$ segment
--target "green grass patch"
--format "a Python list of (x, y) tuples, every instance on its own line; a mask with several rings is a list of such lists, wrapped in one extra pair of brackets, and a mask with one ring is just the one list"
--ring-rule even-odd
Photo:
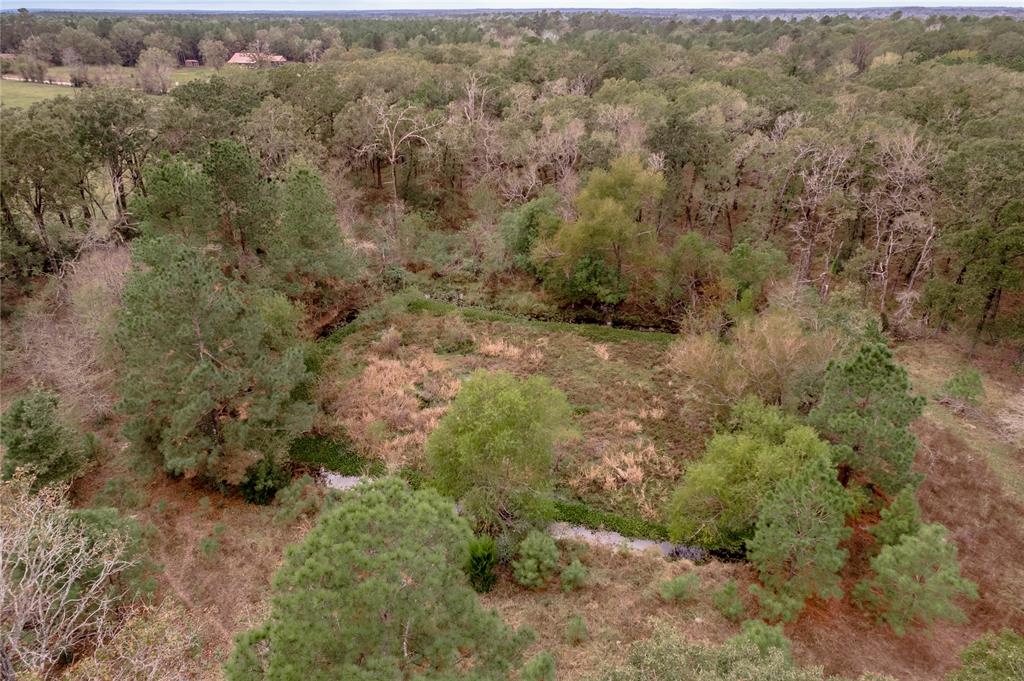
[(336, 438), (314, 435), (300, 437), (292, 442), (289, 452), (290, 459), (294, 462), (315, 466), (321, 466), (328, 470), (344, 475), (381, 475), (384, 471), (383, 463), (376, 461), (369, 461), (359, 455), (347, 437)]
[(69, 96), (75, 93), (75, 89), (65, 86), (51, 85), (10, 80), (0, 80), (0, 105), (18, 108), (25, 108), (37, 102), (53, 98), (62, 95)]
[(555, 500), (553, 520), (586, 527), (597, 530), (607, 530), (617, 532), (627, 538), (651, 539), (661, 541), (668, 541), (668, 530), (666, 526), (650, 522), (639, 517), (597, 510), (581, 502), (559, 500)]

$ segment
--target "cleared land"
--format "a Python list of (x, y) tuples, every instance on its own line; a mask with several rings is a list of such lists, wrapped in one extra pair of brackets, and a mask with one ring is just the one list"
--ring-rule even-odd
[[(62, 95), (72, 95), (76, 90), (66, 85), (55, 85), (47, 83), (32, 83), (4, 78), (0, 82), (0, 105), (15, 107), (26, 107), (36, 102)], [(134, 68), (117, 66), (92, 67), (91, 73), (97, 83), (130, 87), (137, 87)], [(175, 86), (198, 80), (205, 80), (219, 71), (206, 67), (180, 68), (174, 70), (172, 81)], [(58, 82), (70, 82), (70, 67), (56, 66), (47, 70), (47, 80)]]
[(0, 105), (21, 108), (29, 106), (34, 103), (62, 95), (68, 95), (73, 94), (74, 90), (66, 86), (62, 86), (23, 82), (14, 80), (2, 79), (0, 83)]

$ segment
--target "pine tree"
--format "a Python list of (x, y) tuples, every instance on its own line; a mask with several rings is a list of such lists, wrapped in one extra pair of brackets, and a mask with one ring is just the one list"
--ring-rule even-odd
[(245, 470), (264, 457), (282, 457), (290, 440), (310, 427), (316, 409), (297, 389), (309, 383), (303, 348), (293, 333), (299, 314), (282, 298), (223, 276), (216, 262), (200, 252), (168, 238), (141, 241), (135, 248), (135, 258), (147, 267), (133, 272), (126, 287), (115, 340), (123, 356), (120, 409), (129, 417), (124, 433), (140, 450), (157, 452), (167, 470), (177, 474), (196, 474), (231, 483), (241, 483)]
[(222, 231), (220, 238), (222, 242), (233, 246), (240, 263), (254, 254), (265, 242), (268, 231), (273, 229), (276, 203), (275, 186), (261, 176), (258, 162), (245, 146), (233, 140), (224, 139), (213, 142), (203, 162), (204, 171), (211, 179), (216, 195), (216, 204), (219, 208), (218, 223)]
[(851, 531), (843, 525), (849, 497), (836, 478), (835, 469), (826, 457), (815, 457), (796, 475), (780, 482), (773, 493), (762, 506), (754, 536), (748, 543), (748, 557), (757, 566), (763, 586), (751, 590), (759, 595), (762, 605), (771, 617), (789, 621), (799, 613), (806, 598), (814, 594), (824, 597), (837, 597), (841, 595), (838, 572), (846, 562), (847, 552), (838, 545)]
[(893, 361), (891, 350), (881, 344), (866, 344), (848, 361), (830, 366), (825, 381), (821, 403), (810, 413), (810, 421), (825, 435), (838, 444), (837, 451), (840, 461), (866, 476), (868, 480), (887, 493), (893, 493), (919, 479), (911, 470), (918, 441), (907, 428), (921, 413), (925, 398), (910, 395), (910, 385), (906, 370)]
[(274, 272), (274, 287), (289, 295), (299, 295), (319, 282), (343, 277), (351, 266), (352, 259), (342, 239), (335, 215), (335, 208), (319, 174), (311, 168), (300, 166), (292, 170), (282, 188), (279, 225), (265, 234), (264, 243), (270, 267)]
[(898, 543), (903, 536), (916, 533), (920, 527), (920, 510), (914, 496), (914, 490), (913, 486), (907, 486), (896, 496), (890, 505), (881, 511), (881, 521), (870, 530), (877, 540), (884, 545), (893, 545)]
[(896, 634), (902, 636), (910, 626), (916, 623), (928, 625), (937, 620), (963, 621), (966, 617), (954, 601), (958, 597), (977, 598), (977, 585), (961, 576), (956, 546), (948, 541), (946, 528), (938, 524), (928, 524), (920, 527), (916, 533), (905, 535), (897, 544), (885, 547), (871, 562), (873, 575), (857, 585), (853, 594), (863, 606), (876, 612), (881, 620), (889, 624)]
[(316, 681), (334, 679), (369, 681), (379, 679), (437, 680), (474, 679), (493, 681), (504, 680), (517, 665), (530, 634), (512, 631), (495, 612), (483, 610), (462, 569), (472, 535), (467, 522), (456, 513), (453, 504), (431, 490), (411, 491), (403, 481), (390, 478), (357, 486), (326, 514), (298, 545), (291, 547), (273, 581), (269, 619), (261, 626), (242, 635), (226, 668), (228, 681)]
[(0, 471), (1, 478), (10, 479), (18, 468), (25, 468), (34, 479), (35, 488), (65, 481), (75, 476), (84, 462), (85, 456), (76, 435), (60, 421), (57, 411), (58, 399), (56, 394), (35, 387), (25, 396), (15, 400), (0, 418), (0, 439), (6, 449)]
[(178, 158), (164, 157), (161, 161), (147, 168), (145, 175), (147, 191), (145, 196), (138, 196), (132, 203), (132, 213), (140, 223), (139, 228), (144, 236), (153, 237), (169, 235), (177, 235), (188, 243), (200, 247), (216, 242), (222, 247), (231, 246), (220, 239), (217, 222), (217, 200), (212, 181), (201, 167)]

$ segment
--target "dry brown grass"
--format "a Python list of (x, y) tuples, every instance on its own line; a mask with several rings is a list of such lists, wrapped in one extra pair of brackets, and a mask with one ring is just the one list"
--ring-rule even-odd
[[(659, 451), (648, 438), (638, 437), (626, 446), (607, 446), (598, 461), (586, 466), (579, 477), (568, 481), (571, 486), (581, 493), (597, 493), (621, 504), (623, 500), (627, 500), (627, 505), (636, 509), (647, 519), (658, 519), (661, 515), (665, 487), (681, 474), (680, 466), (669, 457)], [(626, 423), (635, 424), (635, 420)]]
[(371, 356), (365, 369), (353, 380), (327, 381), (321, 391), (321, 399), (338, 424), (343, 426), (363, 454), (383, 461), (390, 471), (404, 466), (421, 466), (424, 445), (427, 437), (447, 408), (447, 404), (457, 393), (460, 380), (446, 368), (444, 360), (431, 352), (411, 348), (400, 358)]

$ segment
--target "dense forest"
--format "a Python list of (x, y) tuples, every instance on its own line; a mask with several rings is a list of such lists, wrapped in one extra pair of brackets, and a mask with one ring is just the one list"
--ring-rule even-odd
[(1024, 24), (1018, 16), (847, 17), (698, 20), (610, 13), (558, 12), (348, 18), (331, 16), (35, 13), (0, 13), (0, 266), (3, 332), (0, 485), (0, 679), (417, 679), (645, 681), (1024, 679)]

